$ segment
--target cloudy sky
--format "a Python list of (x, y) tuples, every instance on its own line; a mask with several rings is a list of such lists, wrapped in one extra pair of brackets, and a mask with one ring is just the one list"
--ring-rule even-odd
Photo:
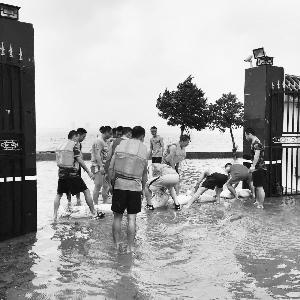
[(97, 128), (103, 124), (132, 126), (138, 124), (148, 127), (155, 124), (166, 131), (166, 121), (159, 118), (155, 105), (157, 97), (166, 87), (172, 90), (190, 74), (194, 76), (194, 82), (203, 90), (210, 101), (218, 99), (222, 93), (231, 92), (237, 94), (238, 98), (243, 102), (244, 70), (248, 65), (242, 60), (252, 53), (252, 49), (264, 46), (268, 55), (275, 57), (274, 64), (285, 68), (286, 73), (300, 75), (299, 41), (300, 25), (300, 1), (296, 0), (202, 0), (91, 0), (87, 1), (67, 0), (7, 0), (8, 3), (21, 6), (20, 21), (33, 23), (35, 30), (36, 93), (37, 125), (38, 131), (50, 128), (66, 128), (82, 126)]

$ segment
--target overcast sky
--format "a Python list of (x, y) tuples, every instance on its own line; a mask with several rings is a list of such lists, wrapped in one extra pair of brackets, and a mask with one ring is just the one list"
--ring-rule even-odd
[(237, 94), (238, 98), (243, 102), (244, 70), (249, 65), (242, 60), (252, 53), (252, 49), (264, 46), (268, 55), (275, 57), (274, 65), (283, 66), (286, 73), (300, 75), (299, 39), (300, 29), (300, 1), (296, 0), (243, 0), (184, 0), (91, 0), (87, 1), (67, 0), (7, 0), (3, 2), (21, 6), (20, 21), (32, 23), (35, 29), (36, 95), (37, 125), (38, 131), (48, 128), (64, 128), (68, 130), (72, 127), (85, 126), (89, 128), (97, 128), (101, 125), (143, 125), (148, 127), (154, 124), (166, 131), (166, 121), (158, 117), (158, 112), (155, 106), (157, 97), (166, 88), (173, 89), (190, 75), (194, 76), (194, 82), (203, 90), (210, 101), (216, 100), (224, 93), (231, 92)]

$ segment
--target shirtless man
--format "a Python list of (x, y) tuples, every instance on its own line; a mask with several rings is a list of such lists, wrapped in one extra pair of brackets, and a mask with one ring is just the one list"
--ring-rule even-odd
[(154, 177), (147, 181), (145, 188), (145, 195), (147, 203), (145, 208), (149, 210), (154, 210), (152, 202), (152, 192), (156, 192), (159, 191), (163, 193), (168, 189), (173, 200), (175, 206), (175, 210), (180, 210), (181, 207), (177, 199), (175, 188), (176, 184), (178, 184), (179, 180), (179, 176), (177, 172), (171, 167), (165, 164), (155, 163), (152, 164)]
[(186, 205), (187, 208), (191, 206), (201, 195), (209, 189), (217, 191), (216, 192), (216, 199), (217, 203), (220, 203), (220, 195), (223, 190), (223, 186), (228, 180), (228, 175), (223, 174), (215, 172), (213, 173), (209, 170), (205, 170), (200, 176), (198, 182), (195, 187), (194, 193), (193, 195)]

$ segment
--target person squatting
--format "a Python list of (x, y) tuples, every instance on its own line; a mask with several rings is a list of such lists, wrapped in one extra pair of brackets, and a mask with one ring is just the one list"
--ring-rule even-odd
[[(151, 127), (150, 150), (144, 143), (146, 133), (144, 128), (140, 126), (111, 128), (110, 126), (101, 126), (99, 135), (92, 144), (90, 167), (89, 169), (83, 159), (81, 144), (86, 137), (87, 131), (83, 128), (69, 131), (68, 140), (58, 147), (56, 153), (58, 172), (58, 181), (57, 194), (54, 201), (54, 221), (56, 221), (61, 198), (65, 192), (70, 203), (71, 195), (76, 195), (77, 205), (81, 205), (80, 193), (84, 194), (85, 200), (90, 210), (92, 217), (98, 219), (104, 218), (105, 214), (95, 208), (99, 201), (100, 190), (103, 203), (110, 203), (114, 216), (112, 227), (113, 237), (116, 247), (120, 248), (121, 225), (124, 212), (127, 211), (127, 229), (128, 251), (133, 251), (136, 229), (136, 216), (141, 210), (143, 197), (146, 201), (145, 209), (154, 211), (153, 194), (159, 195), (168, 192), (173, 200), (175, 210), (181, 210), (183, 204), (179, 204), (181, 164), (186, 157), (186, 148), (190, 142), (190, 135), (182, 134), (177, 142), (165, 146), (163, 138), (158, 134), (155, 126)], [(212, 170), (206, 170), (200, 173), (194, 190), (184, 207), (188, 208), (196, 201), (201, 202), (202, 195), (208, 190), (216, 190), (215, 201), (220, 204), (220, 197), (224, 184), (235, 199), (240, 199), (235, 189), (241, 181), (246, 182), (250, 189), (250, 196), (257, 208), (263, 208), (265, 195), (264, 190), (264, 182), (266, 175), (266, 170), (264, 162), (264, 148), (252, 128), (245, 128), (245, 137), (250, 144), (252, 163), (250, 169), (236, 162), (225, 164), (223, 174)], [(81, 168), (86, 172), (95, 185), (92, 195), (81, 177)], [(148, 160), (152, 161), (151, 168), (148, 167)]]

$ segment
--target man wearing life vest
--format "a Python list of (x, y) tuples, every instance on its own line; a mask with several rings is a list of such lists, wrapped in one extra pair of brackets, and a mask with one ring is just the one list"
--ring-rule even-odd
[(164, 192), (168, 189), (172, 198), (174, 202), (175, 209), (180, 211), (181, 207), (177, 199), (176, 190), (175, 192), (175, 187), (179, 182), (179, 176), (177, 172), (171, 167), (165, 164), (155, 163), (152, 164), (153, 172), (154, 177), (147, 181), (145, 189), (145, 195), (147, 202), (146, 209), (150, 210), (154, 210), (152, 202), (152, 192), (156, 192), (159, 191)]
[[(172, 167), (179, 175), (179, 167), (180, 163), (184, 160), (186, 156), (186, 152), (185, 149), (188, 145), (190, 141), (190, 139), (189, 135), (181, 135), (178, 143), (169, 145), (168, 146), (163, 156), (162, 163), (164, 163)], [(177, 195), (179, 194), (179, 183), (178, 183), (175, 188)]]
[(147, 181), (147, 167), (148, 153), (147, 148), (143, 143), (145, 135), (145, 129), (139, 126), (135, 126), (132, 131), (132, 139), (123, 140), (116, 148), (109, 167), (109, 177), (113, 184), (113, 191), (112, 204), (111, 208), (114, 213), (113, 230), (113, 236), (117, 249), (120, 245), (120, 240), (122, 217), (125, 210), (127, 210), (128, 228), (127, 234), (128, 242), (128, 250), (132, 252), (136, 228), (136, 214), (141, 211), (142, 193)]
[(102, 199), (105, 204), (108, 200), (109, 185), (105, 179), (105, 170), (104, 168), (107, 157), (109, 145), (108, 142), (112, 135), (112, 128), (109, 126), (101, 126), (100, 131), (101, 135), (94, 142), (92, 146), (91, 153), (91, 172), (95, 175), (94, 184), (93, 198), (94, 204), (98, 204), (98, 200), (100, 191), (102, 186)]
[(54, 221), (58, 220), (57, 219), (57, 215), (58, 209), (60, 205), (60, 201), (63, 193), (75, 195), (81, 192), (84, 194), (86, 202), (89, 207), (92, 214), (96, 215), (97, 213), (94, 207), (90, 192), (89, 190), (80, 176), (79, 171), (80, 166), (86, 171), (91, 179), (95, 177), (88, 169), (80, 155), (80, 151), (78, 141), (78, 133), (73, 130), (68, 133), (68, 140), (58, 147), (56, 152), (56, 156), (57, 164), (59, 168), (58, 175), (59, 176), (58, 183), (57, 194), (54, 201)]

